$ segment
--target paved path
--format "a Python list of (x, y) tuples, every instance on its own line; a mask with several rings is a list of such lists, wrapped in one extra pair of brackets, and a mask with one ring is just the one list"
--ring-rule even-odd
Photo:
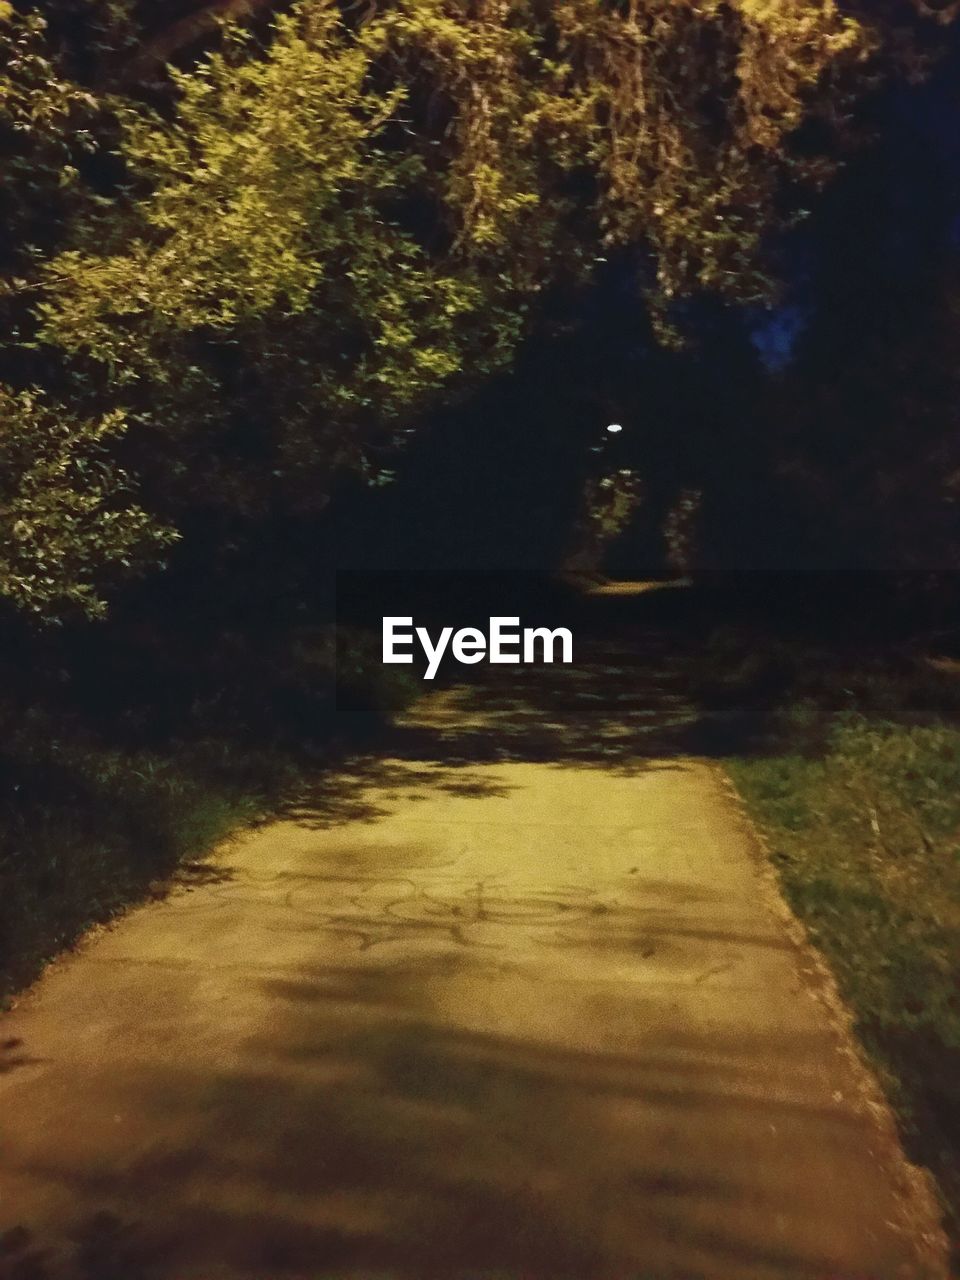
[(670, 689), (667, 658), (654, 647), (634, 654), (632, 668), (601, 652), (589, 666), (504, 676), (495, 687), (439, 691), (397, 733), (391, 757), (359, 760), (276, 823), (241, 839), (207, 866), (190, 870), (169, 898), (138, 910), (54, 968), (0, 1029), (0, 1274), (28, 1280), (497, 1280), (824, 1280), (939, 1276), (934, 1213), (899, 1153), (808, 953), (796, 943), (753, 841), (714, 766), (685, 757), (686, 710)]

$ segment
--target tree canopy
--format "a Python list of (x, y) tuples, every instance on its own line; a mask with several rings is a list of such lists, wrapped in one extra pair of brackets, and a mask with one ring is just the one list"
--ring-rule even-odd
[(7, 228), (1, 295), (6, 333), (0, 353), (0, 445), (6, 465), (0, 507), (0, 594), (43, 619), (99, 611), (118, 580), (163, 562), (173, 542), (204, 528), (207, 548), (256, 538), (269, 521), (322, 509), (342, 472), (383, 480), (388, 451), (429, 406), (507, 364), (551, 287), (588, 279), (598, 262), (625, 245), (637, 251), (638, 287), (664, 339), (673, 335), (678, 301), (702, 291), (756, 303), (775, 288), (766, 249), (769, 232), (796, 215), (837, 166), (851, 102), (887, 56), (891, 25), (824, 0), (377, 0), (365, 6), (326, 0), (175, 7), (165, 25), (130, 0), (59, 0), (43, 8), (0, 6), (0, 129), (6, 162), (0, 192)]

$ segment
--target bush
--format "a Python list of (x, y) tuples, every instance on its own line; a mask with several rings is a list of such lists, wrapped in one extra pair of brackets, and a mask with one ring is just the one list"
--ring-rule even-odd
[(336, 675), (336, 705), (338, 722), (375, 725), (388, 722), (408, 706), (421, 691), (421, 681), (405, 667), (383, 665), (380, 635), (357, 629), (340, 629), (337, 639)]

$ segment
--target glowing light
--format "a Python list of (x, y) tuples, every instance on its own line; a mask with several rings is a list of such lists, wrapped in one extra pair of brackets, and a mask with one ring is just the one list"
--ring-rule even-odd
[(618, 433), (622, 431), (622, 424), (614, 423), (607, 426), (607, 432), (614, 434)]

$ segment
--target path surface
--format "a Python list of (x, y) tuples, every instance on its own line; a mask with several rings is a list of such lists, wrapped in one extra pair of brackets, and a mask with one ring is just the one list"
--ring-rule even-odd
[(276, 823), (246, 837), (52, 970), (0, 1029), (0, 1275), (38, 1280), (460, 1280), (802, 1280), (938, 1276), (934, 1215), (892, 1139), (804, 949), (793, 941), (755, 846), (713, 765), (684, 756), (686, 709), (670, 688), (667, 656), (652, 642), (627, 660), (599, 651), (588, 666), (504, 675), (495, 688), (437, 692), (397, 733), (391, 757), (359, 760)]

